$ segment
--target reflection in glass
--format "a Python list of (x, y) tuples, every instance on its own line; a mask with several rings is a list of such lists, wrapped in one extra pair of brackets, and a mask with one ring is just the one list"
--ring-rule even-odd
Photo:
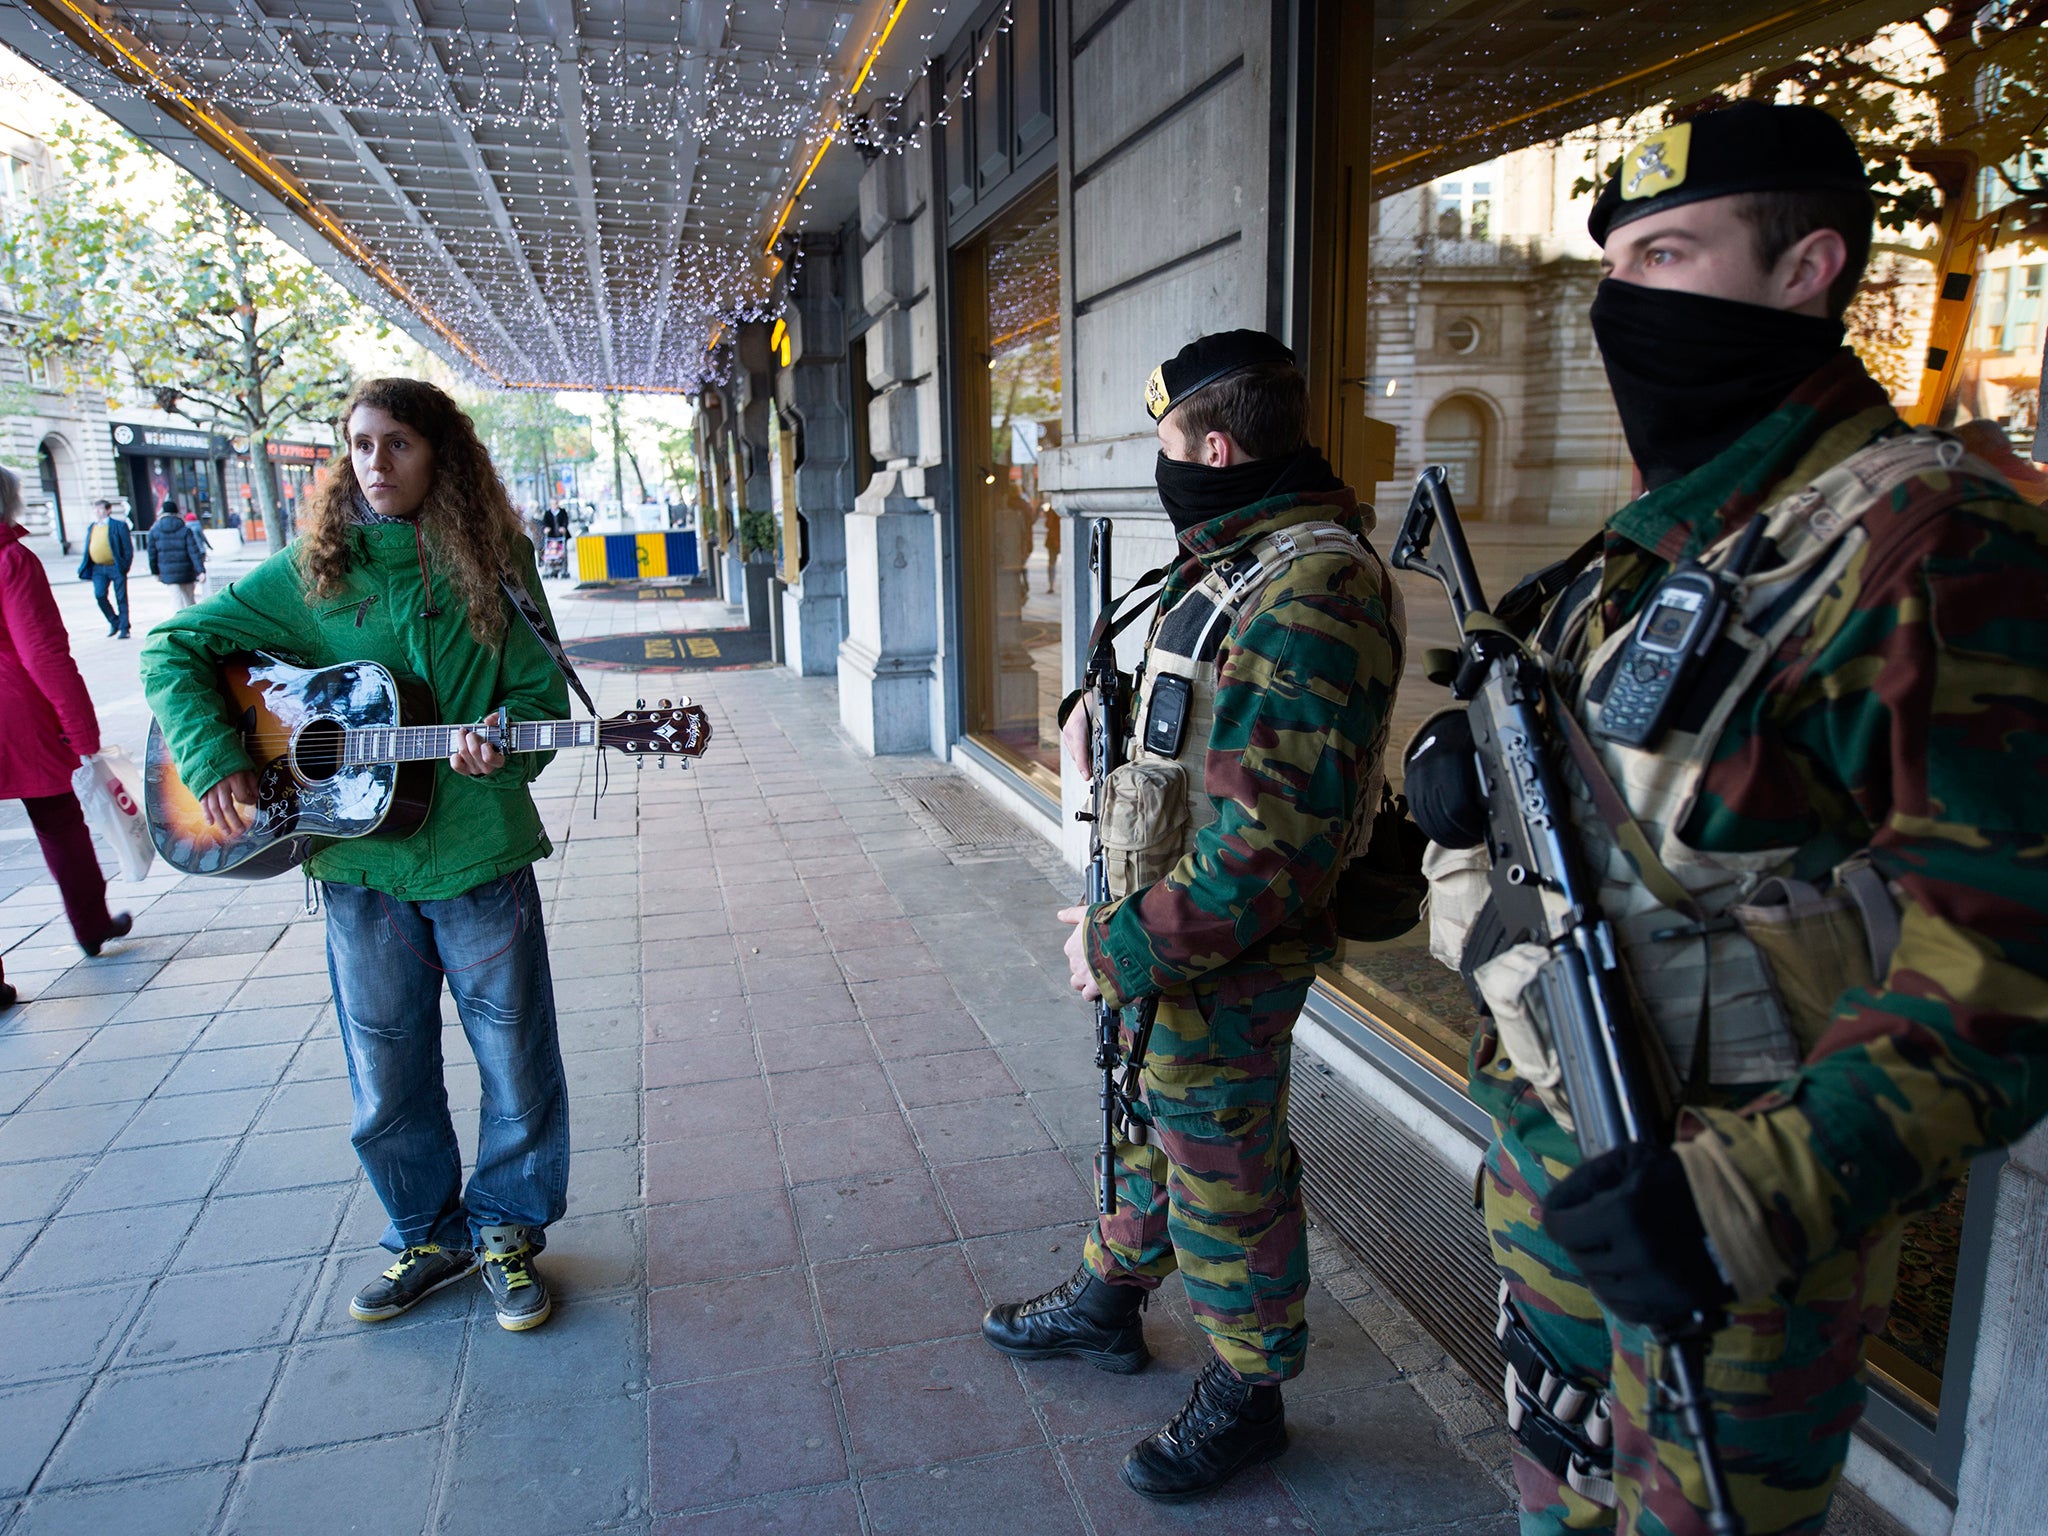
[(1039, 456), (1060, 442), (1061, 356), (1058, 320), (1059, 250), (1056, 188), (1050, 182), (1011, 211), (964, 259), (980, 283), (963, 283), (963, 299), (978, 285), (981, 312), (968, 321), (986, 326), (986, 391), (968, 389), (965, 415), (986, 420), (986, 457), (977, 486), (968, 485), (979, 529), (970, 555), (987, 579), (968, 588), (986, 594), (987, 612), (967, 616), (979, 632), (969, 663), (982, 669), (973, 728), (1027, 765), (1058, 775), (1057, 705), (1063, 694), (1061, 667), (1060, 519), (1039, 489)]

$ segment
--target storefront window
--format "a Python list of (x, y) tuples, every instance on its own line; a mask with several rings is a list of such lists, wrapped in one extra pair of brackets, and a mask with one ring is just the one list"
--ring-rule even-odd
[[(1569, 27), (1485, 29), (1484, 6), (1451, 25), (1410, 27), (1402, 6), (1381, 12), (1370, 283), (1370, 412), (1397, 427), (1396, 479), (1380, 495), (1396, 509), (1423, 463), (1444, 462), (1471, 526), (1476, 564), (1489, 595), (1572, 548), (1637, 490), (1585, 313), (1601, 274), (1585, 222), (1596, 188), (1625, 147), (1646, 132), (1738, 97), (1817, 102), (1845, 121), (1873, 169), (1879, 228), (1864, 287), (1846, 318), (1850, 342), (1906, 421), (1956, 430), (2033, 500), (2048, 499), (2048, 441), (2039, 416), (2048, 297), (2048, 97), (2039, 75), (2048, 29), (2034, 10), (1996, 3), (1922, 12), (1905, 5), (1875, 31), (1867, 8), (1855, 33), (1817, 44), (1810, 30), (1772, 55), (1771, 16), (1746, 1), (1676, 23), (1574, 30)], [(1462, 979), (1430, 957), (1420, 931), (1390, 945), (1349, 945), (1324, 977), (1330, 989), (1386, 1037), (1450, 1082), (1460, 1082), (1476, 1015)], [(1907, 1226), (1898, 1300), (1871, 1360), (1904, 1402), (1931, 1414), (1940, 1400), (1965, 1199), (1961, 1190)], [(1440, 589), (1406, 580), (1412, 655), (1453, 638)], [(1449, 696), (1410, 670), (1393, 733), (1395, 752)], [(1697, 32), (1710, 26), (1751, 51), (1717, 81), (1700, 60), (1721, 44)]]
[(1048, 181), (1007, 212), (989, 232), (958, 252), (956, 271), (964, 366), (962, 387), (963, 619), (967, 637), (969, 731), (1049, 793), (1058, 793), (1058, 704), (1061, 697), (1061, 522), (1039, 488), (1039, 456), (1060, 441), (1059, 228), (1056, 188)]

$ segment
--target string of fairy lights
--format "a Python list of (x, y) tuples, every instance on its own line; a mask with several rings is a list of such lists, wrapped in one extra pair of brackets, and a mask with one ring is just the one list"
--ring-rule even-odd
[[(459, 335), (473, 365), (500, 382), (541, 386), (687, 389), (727, 373), (736, 326), (780, 316), (812, 202), (811, 175), (829, 142), (847, 143), (866, 157), (903, 152), (946, 123), (958, 102), (913, 116), (904, 106), (949, 12), (975, 0), (939, 0), (902, 31), (915, 40), (881, 65), (879, 28), (855, 80), (844, 71), (851, 26), (874, 7), (851, 0), (715, 0), (705, 8), (643, 0), (344, 0), (305, 16), (271, 0), (168, 1), (90, 6), (102, 28), (133, 41), (110, 63), (67, 45), (41, 50), (41, 61), (62, 83), (99, 104), (161, 100), (169, 84), (237, 125), (320, 203), (431, 320)], [(971, 82), (1008, 23), (1007, 5), (966, 77)], [(771, 227), (782, 234), (765, 262), (761, 240)], [(883, 4), (888, 28), (906, 7)]]

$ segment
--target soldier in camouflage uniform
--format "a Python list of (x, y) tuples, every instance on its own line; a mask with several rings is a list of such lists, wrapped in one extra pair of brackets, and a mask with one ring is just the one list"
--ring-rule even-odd
[[(1657, 872), (1733, 875), (1737, 921), (1651, 934), (1713, 961), (1670, 997), (1689, 1024), (1663, 1036), (1685, 1099), (1674, 1146), (1625, 1146), (1584, 1164), (1550, 1097), (1488, 1026), (1474, 1042), (1472, 1093), (1498, 1126), (1482, 1180), (1485, 1218), (1500, 1271), (1524, 1533), (1607, 1530), (1686, 1536), (1706, 1530), (1700, 1465), (1669, 1410), (1652, 1405), (1662, 1364), (1650, 1330), (1725, 1311), (1705, 1367), (1719, 1453), (1748, 1536), (1820, 1533), (1864, 1397), (1863, 1340), (1881, 1327), (1893, 1292), (1902, 1218), (1935, 1203), (1974, 1156), (2018, 1138), (2048, 1107), (2048, 925), (2048, 521), (1955, 440), (1912, 435), (1849, 349), (1839, 323), (1868, 253), (1872, 215), (1860, 157), (1841, 127), (1815, 108), (1753, 106), (1705, 115), (1632, 148), (1590, 221), (1609, 269), (1591, 314), (1645, 493), (1609, 520), (1594, 562), (1555, 603), (1537, 634), (1606, 764), (1630, 761), (1597, 731), (1614, 646), (1675, 564), (1725, 547), (1753, 518), (1842, 562), (1807, 588), (1811, 609), (1758, 652), (1753, 677), (1729, 687), (1710, 659), (1677, 724), (1699, 767), (1690, 798), (1657, 800), (1655, 774), (1618, 774), (1658, 867), (1593, 858), (1621, 898), (1640, 897)], [(1743, 947), (1764, 891), (1851, 890), (1857, 869), (1875, 870), (1877, 902), (1807, 902), (1823, 932), (1853, 905), (1855, 940), (1833, 968), (1824, 943), (1770, 953), (1763, 986), (1745, 993)], [(1791, 1024), (1784, 1060), (1724, 1032), (1768, 1003)], [(1659, 984), (1639, 949), (1624, 952), (1640, 998)]]
[[(1129, 1454), (1121, 1475), (1135, 1491), (1158, 1500), (1194, 1497), (1286, 1448), (1279, 1385), (1303, 1369), (1307, 1272), (1298, 1162), (1286, 1127), (1291, 1031), (1318, 965), (1337, 950), (1327, 904), (1366, 795), (1374, 798), (1399, 660), (1398, 594), (1365, 538), (1373, 519), (1306, 440), (1306, 385), (1287, 348), (1260, 332), (1205, 336), (1155, 372), (1147, 397), (1162, 446), (1157, 479), (1185, 558), (1166, 580), (1147, 653), (1146, 687), (1135, 711), (1132, 771), (1163, 772), (1171, 785), (1162, 837), (1141, 833), (1117, 901), (1060, 915), (1077, 926), (1068, 950), (1076, 989), (1120, 1007), (1148, 994), (1159, 999), (1142, 1081), (1154, 1131), (1144, 1145), (1118, 1144), (1119, 1210), (1091, 1235), (1081, 1270), (1051, 1294), (991, 1310), (984, 1333), (997, 1348), (1025, 1359), (1076, 1353), (1111, 1371), (1137, 1371), (1148, 1358), (1137, 1318), (1145, 1296), (1177, 1268), (1215, 1353), (1182, 1413)], [(1177, 672), (1192, 688), (1185, 744), (1163, 752), (1147, 725), (1160, 680)], [(1068, 720), (1069, 747), (1087, 773), (1082, 710)], [(1214, 637), (1175, 649), (1175, 630)], [(1204, 604), (1232, 576), (1232, 601)]]

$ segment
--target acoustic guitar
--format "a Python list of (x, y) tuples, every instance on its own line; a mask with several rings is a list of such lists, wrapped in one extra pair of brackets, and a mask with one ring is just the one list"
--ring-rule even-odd
[(307, 669), (275, 654), (249, 653), (224, 658), (217, 681), (254, 764), (259, 786), (252, 825), (238, 836), (208, 825), (198, 797), (181, 780), (157, 722), (152, 721), (144, 762), (145, 816), (158, 852), (170, 866), (185, 873), (260, 879), (301, 864), (323, 841), (371, 836), (403, 838), (418, 830), (431, 808), (436, 761), (447, 759), (462, 731), (476, 732), (506, 754), (593, 747), (662, 760), (702, 756), (711, 738), (710, 722), (701, 707), (664, 700), (603, 720), (510, 722), (503, 710), (480, 724), (429, 724), (436, 712), (426, 689), (370, 661)]

